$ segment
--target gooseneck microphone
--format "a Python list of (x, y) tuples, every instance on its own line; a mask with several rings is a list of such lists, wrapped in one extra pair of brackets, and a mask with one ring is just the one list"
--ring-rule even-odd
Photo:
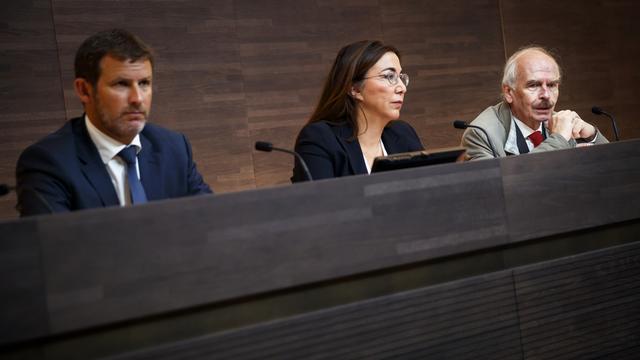
[(310, 172), (306, 163), (299, 153), (294, 151), (282, 148), (274, 147), (272, 143), (263, 141), (255, 141), (255, 149), (261, 151), (267, 152), (276, 151), (284, 152), (295, 156), (299, 161), (303, 168), (305, 174), (308, 180), (311, 181), (313, 180)]
[(6, 195), (11, 191), (15, 189), (15, 188), (6, 184), (0, 184), (0, 197)]
[(468, 124), (465, 122), (461, 120), (456, 120), (453, 122), (453, 126), (458, 129), (462, 129), (473, 128), (478, 129), (482, 131), (486, 137), (489, 145), (492, 151), (493, 157), (497, 159), (497, 155), (494, 147), (491, 141), (487, 132), (481, 127), (474, 125)]
[(593, 106), (591, 110), (593, 114), (598, 115), (604, 115), (608, 117), (612, 122), (613, 132), (614, 130), (614, 136), (616, 141), (619, 141), (619, 134), (616, 122), (613, 116), (609, 113), (605, 111), (601, 108), (597, 106)]

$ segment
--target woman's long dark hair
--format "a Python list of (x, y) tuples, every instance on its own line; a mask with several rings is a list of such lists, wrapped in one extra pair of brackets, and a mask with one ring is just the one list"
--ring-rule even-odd
[(400, 59), (400, 53), (396, 48), (376, 40), (363, 40), (346, 45), (340, 50), (328, 75), (323, 88), (321, 96), (315, 109), (308, 122), (311, 123), (323, 120), (337, 123), (346, 122), (352, 127), (355, 139), (360, 131), (357, 121), (357, 113), (358, 109), (356, 101), (350, 94), (353, 86), (361, 86), (357, 83), (362, 82), (370, 68), (374, 66), (384, 54), (390, 52), (395, 53)]

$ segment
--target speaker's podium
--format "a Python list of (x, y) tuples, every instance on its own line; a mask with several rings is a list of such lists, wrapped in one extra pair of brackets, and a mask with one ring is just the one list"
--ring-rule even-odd
[(640, 346), (640, 140), (469, 163), (440, 165), (227, 194), (170, 200), (128, 208), (102, 209), (0, 222), (0, 357), (10, 359), (77, 359), (100, 358), (135, 359), (410, 359), (486, 359), (639, 358)]

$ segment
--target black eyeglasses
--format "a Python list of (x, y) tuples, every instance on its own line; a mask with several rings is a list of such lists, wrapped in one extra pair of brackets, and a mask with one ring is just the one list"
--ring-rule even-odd
[(379, 77), (377, 78), (383, 78), (387, 80), (391, 86), (394, 86), (398, 84), (398, 80), (399, 80), (406, 86), (404, 87), (408, 87), (409, 81), (409, 77), (407, 74), (403, 73), (389, 72), (389, 73), (372, 76), (363, 78), (364, 79), (362, 80)]

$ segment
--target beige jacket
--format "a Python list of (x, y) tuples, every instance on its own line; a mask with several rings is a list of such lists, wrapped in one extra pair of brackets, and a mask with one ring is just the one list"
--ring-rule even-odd
[[(494, 147), (498, 157), (508, 156), (504, 148), (511, 126), (511, 113), (509, 105), (503, 101), (493, 106), (487, 108), (474, 119), (471, 124), (481, 127), (487, 132)], [(467, 150), (467, 160), (473, 160), (488, 159), (493, 158), (492, 152), (484, 134), (480, 130), (472, 128), (468, 128), (463, 134), (461, 145)], [(540, 145), (531, 151), (532, 153), (539, 152), (563, 149), (574, 148), (577, 144), (574, 139), (567, 140), (559, 134), (550, 134)], [(599, 131), (595, 143), (597, 144), (608, 143), (608, 141)]]

